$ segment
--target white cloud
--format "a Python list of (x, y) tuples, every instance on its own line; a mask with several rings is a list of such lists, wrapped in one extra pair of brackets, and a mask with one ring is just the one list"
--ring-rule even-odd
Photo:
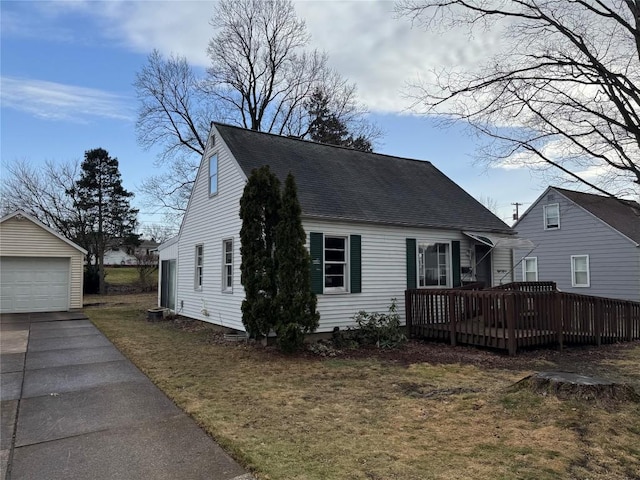
[[(464, 65), (480, 65), (490, 52), (495, 50), (496, 36), (489, 33), (471, 42), (461, 31), (452, 30), (444, 34), (414, 26), (406, 19), (397, 19), (393, 11), (394, 3), (389, 1), (299, 1), (294, 4), (299, 17), (305, 20), (311, 37), (311, 46), (328, 52), (331, 66), (347, 79), (357, 85), (361, 100), (374, 112), (406, 112), (413, 101), (403, 96), (408, 83), (431, 78), (431, 69)], [(148, 53), (155, 48), (165, 54), (176, 53), (185, 56), (194, 66), (207, 67), (209, 62), (206, 52), (207, 44), (215, 32), (209, 22), (214, 13), (215, 2), (186, 1), (113, 1), (105, 2), (83, 1), (78, 2), (59, 1), (45, 3), (48, 7), (40, 9), (40, 14), (48, 16), (83, 13), (94, 17), (101, 26), (101, 35), (135, 52)]]
[(99, 117), (131, 121), (135, 118), (135, 114), (128, 105), (124, 97), (100, 90), (38, 80), (7, 77), (0, 77), (0, 98), (2, 107), (10, 108), (22, 111), (43, 119), (75, 121), (76, 122), (85, 122), (92, 117)]

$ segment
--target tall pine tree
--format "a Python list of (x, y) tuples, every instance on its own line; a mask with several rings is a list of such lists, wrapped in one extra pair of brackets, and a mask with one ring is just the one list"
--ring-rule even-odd
[(306, 103), (305, 107), (310, 120), (308, 133), (311, 140), (317, 142), (346, 147), (366, 152), (373, 152), (373, 148), (370, 140), (363, 135), (355, 137), (349, 132), (345, 123), (336, 113), (331, 111), (329, 102), (329, 98), (321, 89), (317, 88)]
[(88, 251), (93, 268), (97, 270), (99, 278), (99, 293), (105, 293), (104, 268), (104, 255), (111, 242), (115, 239), (120, 240), (133, 236), (137, 225), (137, 216), (138, 210), (131, 208), (130, 203), (133, 193), (129, 192), (123, 188), (118, 160), (111, 157), (107, 151), (101, 148), (85, 151), (84, 160), (81, 165), (81, 176), (66, 193), (73, 199), (76, 208), (80, 213), (77, 242)]
[(310, 279), (310, 256), (305, 246), (306, 235), (301, 222), (301, 210), (297, 195), (297, 189), (294, 177), (290, 172), (286, 179), (280, 211), (280, 220), (276, 229), (277, 294), (276, 301), (277, 318), (276, 329), (280, 349), (289, 352), (297, 350), (302, 346), (305, 334), (313, 332), (318, 327), (319, 319), (319, 314), (316, 310), (317, 298), (311, 290)]
[(241, 281), (245, 291), (245, 298), (242, 303), (242, 321), (250, 337), (255, 338), (266, 337), (276, 324), (276, 317), (274, 303), (277, 291), (276, 276), (277, 269), (275, 255), (275, 230), (279, 220), (280, 198), (280, 182), (267, 165), (258, 169), (254, 169), (249, 177), (240, 201), (240, 216), (242, 223), (240, 234), (241, 246)]

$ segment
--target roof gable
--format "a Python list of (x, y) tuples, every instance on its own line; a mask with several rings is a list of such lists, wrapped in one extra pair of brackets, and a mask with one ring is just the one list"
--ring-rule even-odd
[(621, 200), (609, 197), (563, 189), (556, 187), (550, 187), (568, 199), (593, 215), (634, 242), (640, 245), (640, 204), (629, 200)]
[(371, 153), (296, 139), (215, 123), (215, 127), (245, 174), (249, 176), (253, 169), (266, 165), (283, 181), (289, 171), (295, 176), (303, 215), (308, 217), (409, 226), (513, 233), (512, 229), (436, 168), (429, 162)]
[(21, 210), (16, 211), (0, 219), (0, 224), (14, 218), (19, 219), (25, 219), (46, 231), (60, 240), (79, 251), (85, 255), (87, 254), (87, 251), (81, 247), (52, 229), (41, 222), (34, 217), (25, 212)]

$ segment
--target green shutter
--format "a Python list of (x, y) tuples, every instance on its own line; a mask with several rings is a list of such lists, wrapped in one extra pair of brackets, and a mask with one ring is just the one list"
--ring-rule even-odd
[(314, 294), (323, 294), (323, 288), (324, 279), (323, 270), (323, 233), (310, 232), (310, 238), (311, 276), (311, 289)]
[(406, 238), (406, 260), (407, 282), (407, 289), (413, 289), (417, 288), (416, 267), (416, 239)]
[(361, 235), (350, 235), (350, 293), (361, 293), (362, 288), (361, 281)]
[(452, 281), (454, 289), (461, 286), (461, 272), (460, 249), (460, 241), (452, 241)]

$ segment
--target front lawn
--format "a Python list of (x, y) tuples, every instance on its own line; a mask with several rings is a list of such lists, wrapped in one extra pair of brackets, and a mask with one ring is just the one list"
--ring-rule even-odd
[(146, 309), (155, 305), (156, 295), (130, 297), (136, 302), (128, 305), (127, 296), (115, 297), (100, 306), (85, 309), (86, 314), (126, 355), (240, 462), (254, 471), (258, 479), (587, 479), (640, 478), (640, 404), (602, 405), (565, 401), (526, 392), (509, 392), (508, 386), (535, 370), (584, 369), (626, 380), (640, 392), (640, 343), (572, 351), (560, 355), (556, 352), (534, 353), (513, 358), (467, 348), (411, 343), (408, 352), (415, 352), (415, 364), (405, 354), (365, 357), (361, 355), (324, 359), (303, 355), (287, 358), (270, 349), (225, 342), (217, 330), (197, 322), (146, 322)]

